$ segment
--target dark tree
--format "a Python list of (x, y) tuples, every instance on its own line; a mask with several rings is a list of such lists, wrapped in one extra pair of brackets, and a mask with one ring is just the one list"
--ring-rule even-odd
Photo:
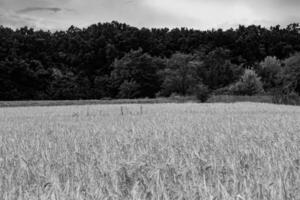
[(115, 61), (112, 66), (113, 70), (111, 76), (113, 88), (119, 92), (117, 96), (121, 98), (126, 96), (129, 92), (131, 98), (145, 97), (151, 97), (149, 98), (155, 97), (155, 95), (160, 89), (160, 84), (158, 76), (159, 67), (157, 59), (152, 57), (148, 54), (143, 53), (142, 49), (138, 49), (140, 50), (130, 52), (120, 59)]
[[(237, 81), (246, 66), (252, 66), (262, 78), (266, 91), (282, 86), (284, 82), (292, 83), (295, 91), (299, 91), (297, 84), (299, 83), (298, 66), (290, 61), (283, 62), (285, 66), (278, 72), (277, 67), (263, 67), (259, 64), (268, 56), (274, 56), (280, 60), (285, 60), (300, 50), (300, 42), (299, 23), (291, 24), (284, 28), (279, 26), (264, 28), (260, 26), (240, 26), (236, 29), (222, 30), (223, 29), (202, 31), (184, 28), (166, 29), (152, 29), (144, 28), (140, 29), (114, 21), (110, 23), (98, 23), (82, 29), (72, 26), (66, 31), (51, 32), (25, 27), (14, 30), (0, 25), (0, 100), (55, 99), (89, 99), (112, 98), (124, 96), (120, 91), (127, 91), (125, 96), (134, 97), (154, 97), (164, 87), (162, 92), (166, 92), (166, 88), (172, 85), (170, 79), (163, 80), (172, 76), (170, 65), (167, 69), (165, 62), (173, 62), (173, 55), (180, 54), (193, 58), (190, 64), (179, 64), (187, 67), (182, 71), (190, 71), (192, 67), (197, 69), (192, 78), (182, 84), (181, 89), (175, 89), (169, 90), (184, 95), (189, 94), (195, 83), (207, 86), (210, 91), (226, 87)], [(169, 70), (169, 76), (163, 76), (163, 72)], [(144, 51), (137, 51), (140, 47)], [(133, 93), (128, 91), (138, 90)]]
[(197, 83), (197, 81), (195, 77), (196, 71), (195, 65), (193, 63), (193, 56), (188, 54), (176, 53), (168, 60), (166, 68), (164, 71), (164, 81), (162, 87), (163, 87), (162, 94), (167, 96), (173, 93), (176, 93), (184, 96), (188, 94), (190, 91), (191, 93), (193, 88)]
[(198, 76), (201, 78), (203, 83), (213, 90), (227, 86), (232, 83), (236, 81), (238, 79), (242, 72), (241, 67), (238, 66), (234, 64), (232, 64), (229, 58), (229, 51), (221, 48), (219, 48), (213, 51), (212, 51), (207, 55), (203, 57), (203, 62), (197, 69)]

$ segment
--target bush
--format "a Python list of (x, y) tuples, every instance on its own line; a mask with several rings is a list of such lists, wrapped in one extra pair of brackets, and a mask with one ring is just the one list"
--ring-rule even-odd
[(264, 92), (263, 87), (263, 85), (260, 79), (261, 79), (256, 73), (253, 69), (246, 69), (240, 80), (229, 88), (232, 94), (237, 95), (247, 95), (251, 96), (257, 94), (262, 93)]
[(138, 96), (139, 92), (139, 85), (134, 81), (124, 81), (121, 86), (120, 85), (118, 97), (121, 98), (128, 98), (126, 99), (136, 98)]
[(278, 84), (280, 78), (281, 66), (281, 62), (275, 57), (273, 57), (269, 56), (265, 58), (265, 60), (260, 63), (261, 68), (261, 72), (260, 75), (262, 78), (262, 80), (264, 87), (265, 90), (269, 90), (276, 87)]
[(195, 92), (196, 98), (202, 102), (206, 102), (209, 98), (211, 93), (209, 89), (206, 85), (202, 84), (198, 84), (195, 88)]
[(284, 87), (288, 87), (289, 89), (290, 90), (300, 95), (300, 53), (298, 53), (290, 57), (284, 61), (285, 66), (284, 69), (283, 77)]
[(299, 96), (296, 92), (292, 91), (291, 91), (287, 88), (276, 88), (272, 90), (272, 102), (276, 104), (282, 104), (295, 105), (299, 105), (300, 101), (300, 97)]
[(230, 85), (228, 86), (214, 90), (213, 93), (213, 95), (231, 95), (230, 88), (232, 87)]

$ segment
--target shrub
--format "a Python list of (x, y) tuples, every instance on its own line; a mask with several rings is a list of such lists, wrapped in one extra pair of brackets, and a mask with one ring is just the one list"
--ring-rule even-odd
[(256, 73), (253, 69), (246, 69), (240, 80), (229, 88), (232, 94), (239, 95), (248, 95), (250, 96), (264, 92), (263, 87), (263, 85), (260, 79), (261, 79)]
[(284, 87), (288, 87), (289, 89), (290, 90), (296, 92), (299, 96), (300, 94), (300, 53), (298, 53), (290, 57), (284, 61), (284, 66), (285, 64), (284, 70), (283, 77)]
[(282, 68), (281, 67), (281, 62), (275, 57), (273, 57), (269, 56), (265, 58), (265, 60), (260, 63), (261, 69), (261, 71), (260, 75), (262, 78), (262, 80), (264, 87), (265, 90), (271, 90), (269, 89), (274, 88), (279, 85), (278, 84), (280, 77), (280, 75), (279, 77)]
[(129, 99), (134, 98), (138, 96), (139, 89), (139, 85), (134, 81), (124, 81), (120, 87), (118, 97), (121, 98), (127, 98)]
[(206, 85), (202, 84), (198, 84), (195, 88), (195, 92), (196, 98), (202, 102), (206, 102), (209, 98), (211, 93), (209, 89)]
[(281, 104), (298, 105), (300, 103), (300, 99), (299, 95), (295, 92), (288, 89), (290, 88), (276, 88), (272, 90), (272, 102), (276, 104)]
[(230, 92), (231, 85), (228, 86), (214, 90), (213, 93), (213, 95), (231, 95), (231, 90)]

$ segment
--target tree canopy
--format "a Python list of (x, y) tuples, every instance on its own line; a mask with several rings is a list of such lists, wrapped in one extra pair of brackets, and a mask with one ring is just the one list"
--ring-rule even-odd
[[(299, 67), (297, 57), (291, 57), (300, 50), (300, 41), (299, 24), (292, 24), (284, 28), (279, 26), (267, 28), (259, 26), (240, 26), (235, 29), (224, 30), (220, 29), (203, 31), (184, 28), (169, 29), (165, 28), (158, 29), (138, 28), (114, 21), (110, 23), (102, 23), (94, 24), (86, 28), (79, 28), (72, 26), (67, 30), (53, 32), (33, 29), (25, 27), (14, 30), (0, 25), (0, 100), (57, 99), (84, 99), (153, 97), (169, 89), (182, 95), (188, 94), (193, 85), (203, 84), (210, 90), (214, 91), (235, 83), (248, 67), (252, 67), (261, 78), (266, 91), (276, 87), (283, 82), (292, 81), (294, 90), (299, 93)], [(187, 71), (188, 79), (181, 82), (182, 88), (174, 89), (175, 74), (180, 71)], [(275, 77), (279, 79), (275, 81)]]

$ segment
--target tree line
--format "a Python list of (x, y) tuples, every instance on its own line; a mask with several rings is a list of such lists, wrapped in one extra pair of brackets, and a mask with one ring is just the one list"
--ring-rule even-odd
[(222, 30), (222, 29), (205, 31), (183, 28), (168, 29), (164, 28), (160, 29), (136, 28), (116, 21), (109, 23), (98, 23), (82, 29), (71, 26), (68, 30), (52, 32), (25, 27), (14, 30), (0, 25), (0, 100), (42, 100), (124, 98), (151, 98), (176, 94), (181, 95), (195, 95), (204, 102), (209, 94), (226, 94), (249, 95), (264, 93), (300, 94), (300, 53), (300, 26), (295, 23), (283, 28), (279, 26), (267, 28), (253, 25), (249, 26), (240, 26), (235, 29)]

